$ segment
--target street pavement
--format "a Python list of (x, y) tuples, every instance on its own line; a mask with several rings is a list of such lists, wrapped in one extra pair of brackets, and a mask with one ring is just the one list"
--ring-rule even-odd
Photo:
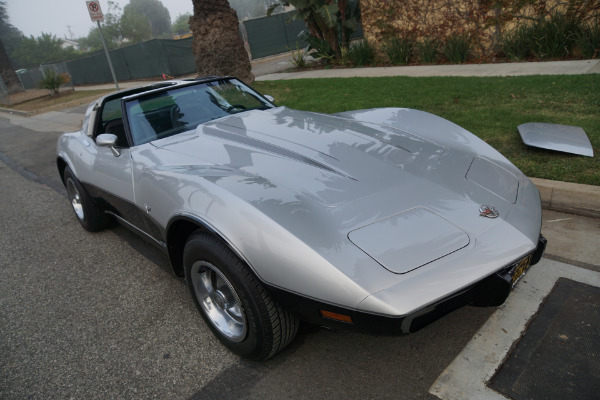
[(545, 210), (542, 231), (550, 241), (545, 258), (526, 275), (504, 306), (498, 309), (464, 307), (414, 334), (400, 337), (377, 337), (304, 327), (291, 346), (268, 362), (258, 363), (241, 360), (224, 349), (204, 325), (183, 282), (168, 273), (168, 263), (162, 254), (120, 226), (93, 235), (82, 230), (73, 214), (55, 168), (54, 151), (59, 133), (78, 129), (85, 106), (28, 117), (0, 113), (0, 280), (0, 399), (127, 398), (214, 399), (424, 399), (499, 398), (484, 384), (525, 329), (556, 277), (567, 276), (599, 286), (600, 219)]
[[(0, 399), (124, 398), (197, 399), (310, 399), (318, 398), (373, 399), (395, 399), (399, 390), (412, 399), (433, 398), (426, 390), (494, 310), (482, 308), (464, 308), (418, 333), (407, 337), (375, 337), (305, 327), (288, 348), (268, 362), (258, 363), (240, 360), (220, 345), (202, 321), (183, 282), (169, 275), (167, 262), (159, 252), (121, 226), (95, 234), (82, 231), (65, 196), (53, 189), (60, 178), (44, 175), (50, 160), (35, 156), (40, 147), (51, 146), (59, 132), (48, 133), (48, 144), (38, 140), (30, 156), (14, 147), (8, 151), (3, 144), (12, 139), (12, 129), (3, 125), (0, 149), (5, 160), (15, 161), (22, 156), (40, 163), (30, 165), (31, 170), (16, 170), (0, 161), (0, 217), (3, 222), (0, 232), (0, 353)], [(16, 129), (14, 135), (36, 135), (23, 129)]]

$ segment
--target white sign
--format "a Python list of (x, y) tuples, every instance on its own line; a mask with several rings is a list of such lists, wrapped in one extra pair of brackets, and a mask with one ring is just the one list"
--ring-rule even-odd
[(92, 22), (97, 21), (103, 21), (104, 17), (101, 9), (99, 1), (93, 0), (95, 1), (86, 1), (87, 8)]

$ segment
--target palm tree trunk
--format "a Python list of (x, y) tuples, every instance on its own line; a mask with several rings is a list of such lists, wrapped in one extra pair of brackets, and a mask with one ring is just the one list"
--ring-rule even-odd
[(238, 30), (238, 20), (236, 12), (229, 5), (228, 0), (192, 0), (194, 7), (194, 14), (190, 20), (190, 25), (193, 35), (193, 49), (199, 76), (217, 75), (222, 76), (235, 76), (247, 83), (252, 83), (254, 80), (249, 59)]
[(14, 93), (23, 91), (23, 88), (18, 77), (13, 69), (12, 65), (3, 45), (0, 39), (0, 75), (3, 81), (7, 88), (8, 93)]

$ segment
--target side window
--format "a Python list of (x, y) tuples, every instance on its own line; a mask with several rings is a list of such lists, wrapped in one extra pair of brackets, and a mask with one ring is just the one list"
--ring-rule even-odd
[(98, 134), (103, 133), (110, 133), (116, 135), (118, 139), (117, 144), (118, 147), (128, 147), (128, 145), (125, 131), (122, 117), (121, 104), (121, 98), (112, 99), (104, 103), (99, 123), (100, 125), (97, 130)]

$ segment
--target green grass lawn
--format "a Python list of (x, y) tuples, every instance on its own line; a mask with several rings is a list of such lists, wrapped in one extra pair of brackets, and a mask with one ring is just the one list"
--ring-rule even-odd
[[(403, 107), (421, 109), (444, 117), (471, 131), (501, 152), (527, 175), (533, 177), (595, 185), (600, 185), (600, 74), (588, 75), (499, 77), (437, 77), (415, 78), (407, 77), (314, 79), (255, 82), (254, 86), (263, 93), (274, 96), (277, 104), (297, 109), (328, 113), (357, 109), (381, 107)], [(516, 126), (527, 122), (541, 122), (580, 126), (585, 130), (594, 148), (595, 158), (567, 154), (528, 147), (522, 143)]]

